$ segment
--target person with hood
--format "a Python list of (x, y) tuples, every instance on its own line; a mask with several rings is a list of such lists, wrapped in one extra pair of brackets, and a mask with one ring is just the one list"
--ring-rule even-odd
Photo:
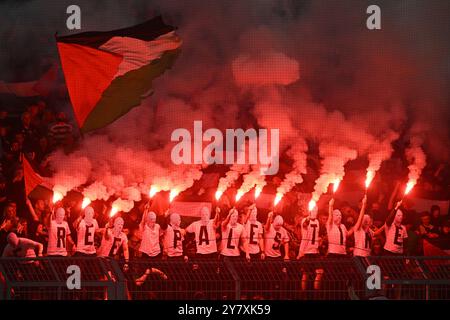
[(84, 210), (84, 217), (81, 216), (75, 221), (74, 226), (77, 231), (77, 246), (75, 256), (96, 256), (96, 250), (94, 242), (95, 233), (99, 232), (99, 228), (97, 220), (94, 218), (95, 214), (94, 210), (91, 206), (87, 206)]
[(341, 211), (337, 209), (333, 209), (334, 202), (334, 198), (332, 198), (329, 203), (328, 218), (326, 225), (327, 234), (328, 240), (328, 252), (327, 257), (332, 258), (342, 258), (346, 257), (346, 241), (349, 234), (347, 229), (343, 223), (342, 225), (342, 215)]
[(320, 258), (319, 246), (321, 241), (320, 232), (320, 223), (318, 217), (318, 209), (316, 205), (310, 212), (308, 216), (302, 219), (300, 226), (301, 226), (301, 238), (299, 252), (297, 258), (307, 262), (302, 271), (302, 290), (307, 290), (309, 278), (314, 278), (314, 290), (320, 290), (321, 281), (323, 274), (323, 269), (317, 265), (317, 262)]
[(152, 260), (157, 260), (161, 258), (161, 247), (160, 242), (161, 238), (164, 234), (160, 226), (156, 221), (156, 214), (152, 211), (149, 212), (148, 208), (146, 208), (142, 217), (141, 223), (139, 225), (139, 230), (142, 236), (142, 239), (140, 244), (139, 251), (142, 255), (142, 258)]
[(374, 233), (371, 229), (372, 221), (371, 217), (365, 213), (367, 202), (367, 195), (365, 195), (363, 199), (361, 208), (359, 216), (357, 221), (353, 229), (355, 243), (353, 252), (353, 256), (358, 257), (366, 257), (370, 256), (372, 249), (372, 245), (374, 237)]
[(199, 221), (196, 221), (192, 223), (186, 228), (186, 232), (190, 233), (194, 233), (195, 237), (196, 249), (196, 259), (202, 260), (208, 258), (216, 259), (217, 257), (216, 228), (217, 229), (219, 225), (219, 215), (220, 209), (216, 207), (216, 213), (214, 219), (210, 219), (210, 210), (207, 206), (201, 208), (200, 215), (201, 217)]
[(181, 216), (177, 213), (171, 213), (169, 219), (169, 223), (164, 233), (163, 245), (164, 249), (164, 253), (168, 260), (187, 260), (187, 256), (183, 255), (183, 243), (185, 234), (185, 230), (180, 227), (181, 223)]
[(69, 243), (74, 250), (76, 250), (76, 246), (70, 235), (71, 233), (68, 223), (65, 220), (65, 209), (61, 207), (56, 209), (53, 217), (53, 211), (48, 230), (48, 237), (47, 256), (68, 256), (68, 248), (67, 244)]
[(289, 237), (287, 232), (285, 228), (283, 227), (284, 221), (281, 215), (273, 216), (273, 212), (269, 212), (265, 227), (265, 236), (264, 234), (265, 242), (264, 247), (266, 260), (281, 260), (282, 256), (281, 247), (284, 246), (284, 260), (289, 260)]
[[(235, 208), (231, 208), (229, 212), (227, 218), (223, 221), (221, 226), (222, 232), (221, 250), (220, 252), (221, 256), (230, 259), (240, 259), (240, 251), (239, 249), (240, 241), (244, 241), (243, 236), (243, 231), (244, 229), (242, 225), (238, 223), (238, 212)], [(245, 242), (243, 246), (246, 246)]]
[(258, 213), (255, 203), (249, 207), (249, 212), (245, 218), (244, 231), (244, 238), (247, 243), (246, 251), (244, 245), (241, 245), (241, 249), (245, 256), (248, 261), (257, 260), (265, 260), (264, 245), (264, 232), (263, 225), (259, 222), (257, 218)]
[(128, 243), (128, 239), (125, 233), (123, 232), (124, 220), (119, 216), (113, 220), (108, 222), (105, 227), (103, 231), (103, 235), (100, 247), (97, 251), (97, 255), (100, 257), (109, 257), (113, 258), (118, 259), (120, 253), (120, 249), (122, 249), (123, 254), (125, 261), (124, 270), (128, 270), (129, 254)]
[(399, 209), (401, 205), (402, 201), (399, 201), (394, 209), (390, 213), (386, 220), (384, 231), (385, 229), (386, 241), (384, 247), (384, 251), (386, 255), (400, 256), (404, 254), (404, 247), (406, 243), (408, 236), (407, 229), (402, 223), (404, 216), (402, 210)]

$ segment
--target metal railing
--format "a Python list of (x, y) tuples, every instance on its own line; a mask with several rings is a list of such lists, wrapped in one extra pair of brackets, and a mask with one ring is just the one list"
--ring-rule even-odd
[[(450, 299), (450, 257), (397, 257), (383, 256), (381, 257), (331, 259), (326, 257), (315, 260), (283, 261), (263, 261), (247, 262), (243, 260), (167, 261), (134, 260), (129, 262), (129, 269), (124, 271), (122, 264), (113, 259), (90, 257), (46, 257), (29, 259), (7, 258), (0, 258), (0, 299), (81, 300), (107, 299), (160, 300), (199, 300), (203, 299), (214, 300), (240, 299), (245, 300), (299, 300), (303, 299), (330, 300), (382, 298), (389, 299)], [(380, 268), (381, 287), (376, 290), (369, 290), (366, 285), (368, 265), (376, 265)], [(69, 289), (67, 285), (68, 274), (66, 269), (72, 265), (79, 266), (81, 273), (81, 289)]]

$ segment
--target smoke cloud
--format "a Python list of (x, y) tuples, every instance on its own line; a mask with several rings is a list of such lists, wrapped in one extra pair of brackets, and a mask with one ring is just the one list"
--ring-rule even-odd
[[(287, 0), (211, 1), (164, 1), (94, 2), (80, 2), (83, 12), (83, 30), (106, 30), (131, 25), (160, 13), (166, 21), (178, 27), (177, 32), (183, 41), (182, 51), (173, 68), (154, 83), (155, 95), (105, 129), (86, 136), (77, 152), (67, 154), (57, 151), (51, 158), (55, 186), (63, 192), (85, 184), (84, 194), (92, 199), (106, 199), (113, 196), (125, 201), (139, 201), (138, 193), (146, 194), (152, 185), (157, 185), (159, 190), (185, 190), (201, 177), (201, 166), (174, 166), (170, 160), (170, 133), (177, 128), (192, 129), (194, 120), (202, 120), (204, 128), (245, 128), (256, 127), (280, 129), (280, 153), (285, 152), (293, 164), (277, 191), (284, 194), (303, 181), (309, 142), (318, 144), (321, 161), (320, 175), (314, 188), (314, 198), (325, 192), (329, 183), (344, 176), (344, 164), (358, 157), (368, 158), (370, 171), (376, 172), (392, 154), (392, 142), (402, 138), (403, 145), (409, 146), (404, 152), (410, 164), (410, 179), (419, 177), (427, 158), (439, 161), (449, 161), (449, 121), (449, 43), (447, 39), (450, 17), (449, 1), (377, 1), (382, 10), (382, 30), (370, 31), (365, 26), (367, 1), (291, 1)], [(11, 24), (0, 36), (2, 43), (27, 44), (26, 48), (38, 48), (35, 56), (56, 58), (56, 50), (44, 50), (28, 25), (22, 26)], [(41, 37), (52, 36), (56, 29), (63, 30), (60, 15), (52, 12), (63, 7), (66, 2), (39, 1), (39, 9), (51, 15), (44, 24), (36, 27)], [(5, 20), (10, 20), (19, 9), (24, 13), (37, 7), (37, 1), (31, 1), (15, 6), (7, 0), (1, 4), (1, 11), (7, 13)], [(234, 167), (219, 181), (219, 190), (223, 191), (250, 169)], [(243, 191), (248, 191), (256, 184), (265, 185), (253, 170), (244, 179)], [(3, 52), (0, 59), (3, 70), (9, 63)], [(31, 54), (20, 50), (19, 62)], [(38, 19), (30, 12), (29, 18), (36, 23)], [(44, 48), (51, 47), (49, 40), (44, 40)], [(11, 75), (12, 69), (4, 72)]]

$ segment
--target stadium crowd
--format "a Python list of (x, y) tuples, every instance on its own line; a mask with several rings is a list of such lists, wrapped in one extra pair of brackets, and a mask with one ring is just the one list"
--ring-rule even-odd
[(42, 101), (32, 105), (20, 116), (20, 120), (9, 117), (6, 110), (0, 111), (0, 149), (1, 165), (0, 188), (0, 209), (2, 213), (0, 225), (0, 249), (4, 256), (33, 257), (36, 253), (51, 256), (84, 255), (113, 256), (127, 261), (134, 258), (187, 260), (197, 258), (254, 259), (314, 259), (321, 256), (330, 256), (337, 258), (348, 256), (387, 255), (423, 255), (422, 243), (424, 239), (438, 240), (448, 245), (450, 227), (448, 215), (441, 214), (439, 206), (433, 205), (428, 212), (416, 213), (409, 200), (399, 201), (395, 200), (400, 183), (396, 184), (389, 200), (385, 199), (386, 205), (381, 205), (379, 201), (370, 201), (370, 207), (366, 195), (357, 209), (345, 202), (330, 200), (326, 210), (292, 210), (282, 213), (263, 210), (259, 213), (255, 205), (250, 203), (236, 208), (223, 204), (211, 210), (205, 207), (201, 211), (201, 217), (198, 221), (182, 220), (180, 214), (152, 211), (150, 203), (145, 200), (137, 204), (133, 210), (126, 214), (119, 213), (110, 218), (107, 212), (108, 204), (101, 202), (81, 210), (78, 203), (66, 199), (53, 205), (49, 199), (41, 198), (30, 200), (25, 193), (23, 168), (21, 164), (22, 157), (26, 157), (34, 169), (44, 176), (51, 176), (47, 157), (59, 147), (69, 152), (77, 147), (77, 139), (72, 126), (63, 112), (51, 112)]

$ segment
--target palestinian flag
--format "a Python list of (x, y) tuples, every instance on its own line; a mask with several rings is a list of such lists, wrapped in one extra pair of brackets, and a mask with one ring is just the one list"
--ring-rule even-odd
[(181, 41), (174, 31), (174, 27), (164, 24), (160, 16), (136, 26), (112, 31), (100, 32), (86, 32), (69, 36), (57, 37), (57, 45), (64, 74), (71, 101), (78, 124), (83, 133), (103, 127), (114, 121), (126, 113), (132, 108), (139, 105), (142, 99), (151, 93), (152, 80), (162, 74), (166, 69), (171, 67), (179, 51)]
[(41, 185), (44, 181), (44, 180), (40, 175), (36, 173), (30, 164), (25, 156), (22, 156), (22, 162), (24, 175), (25, 187), (25, 191), (27, 196), (39, 185)]

